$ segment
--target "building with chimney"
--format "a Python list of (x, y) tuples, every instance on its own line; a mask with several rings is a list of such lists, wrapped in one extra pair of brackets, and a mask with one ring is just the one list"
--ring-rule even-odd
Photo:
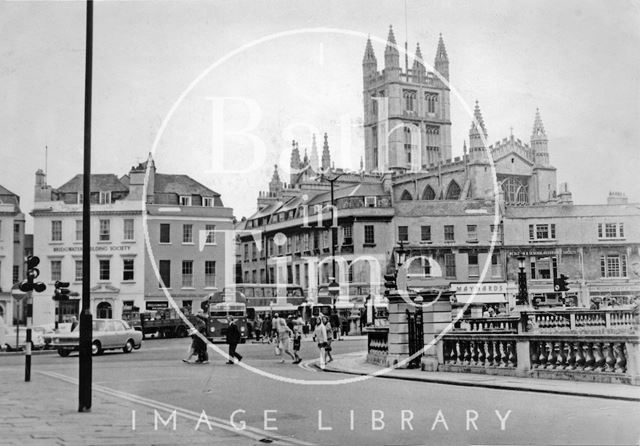
[[(224, 206), (219, 194), (186, 175), (158, 173), (150, 155), (147, 161), (132, 167), (127, 174), (119, 177), (113, 174), (91, 174), (91, 310), (95, 318), (125, 318), (136, 311), (153, 310), (169, 307), (172, 298), (178, 307), (198, 307), (206, 296), (224, 286), (226, 273), (225, 251), (227, 244), (224, 232), (233, 229), (232, 209)], [(41, 259), (41, 277), (51, 290), (56, 280), (69, 281), (71, 290), (81, 294), (83, 278), (82, 237), (85, 226), (82, 218), (83, 176), (77, 175), (56, 189), (48, 185), (41, 170), (36, 172), (35, 203), (31, 214), (34, 219), (34, 251)], [(34, 324), (53, 323), (57, 310), (55, 301), (42, 298), (34, 307)], [(63, 320), (79, 314), (80, 296), (60, 303)]]
[[(452, 157), (449, 95), (450, 65), (443, 37), (439, 37), (432, 71), (427, 70), (418, 44), (411, 69), (407, 58), (403, 69), (392, 28), (384, 52), (384, 65), (379, 71), (372, 39), (366, 41), (363, 63), (364, 165), (358, 173), (332, 167), (328, 135), (324, 135), (320, 167), (316, 167), (306, 156), (301, 161), (297, 141), (293, 142), (289, 183), (281, 182), (276, 165), (268, 190), (259, 194), (256, 213), (245, 220), (245, 233), (240, 237), (243, 282), (255, 283), (283, 281), (303, 286), (312, 300), (321, 297), (333, 274), (333, 263), (337, 264), (335, 276), (343, 293), (361, 305), (365, 296), (381, 292), (382, 275), (396, 266), (395, 254), (402, 249), (407, 255), (408, 286), (415, 289), (454, 289), (463, 304), (470, 294), (465, 292), (481, 280), (494, 291), (484, 294), (478, 303), (500, 304), (504, 309), (513, 306), (517, 292), (518, 258), (523, 257), (532, 296), (541, 300), (554, 292), (554, 277), (566, 274), (571, 285), (569, 295), (586, 307), (594, 299), (627, 302), (640, 295), (640, 205), (628, 203), (623, 194), (614, 193), (604, 205), (574, 205), (566, 182), (557, 187), (557, 170), (552, 164), (548, 138), (540, 110), (532, 112), (532, 130), (527, 143), (511, 134), (490, 145), (488, 126), (477, 100), (461, 156)], [(335, 246), (337, 262), (331, 262), (331, 223), (338, 224)], [(372, 258), (379, 264), (372, 279), (370, 265)], [(331, 205), (337, 218), (332, 222)], [(311, 145), (317, 147), (314, 134)]]

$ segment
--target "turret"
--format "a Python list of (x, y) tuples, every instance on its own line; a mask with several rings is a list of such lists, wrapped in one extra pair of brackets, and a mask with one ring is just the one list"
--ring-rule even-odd
[[(319, 159), (315, 134), (313, 134), (312, 137), (312, 142), (311, 153), (309, 162), (311, 167), (314, 172), (318, 172), (319, 166)], [(306, 150), (305, 152), (305, 158), (306, 156)], [(306, 166), (307, 162), (305, 162)]]
[(536, 164), (543, 166), (548, 166), (549, 164), (548, 141), (546, 133), (540, 116), (539, 109), (536, 109), (536, 113), (530, 143), (531, 141), (531, 147), (534, 152), (535, 160)]
[(488, 136), (484, 121), (481, 112), (478, 101), (475, 102), (474, 116), (469, 133), (469, 154), (471, 160), (478, 160), (483, 159), (486, 151), (485, 142)]
[(400, 71), (399, 58), (399, 53), (396, 42), (392, 27), (390, 25), (389, 31), (387, 45), (385, 49), (385, 72), (394, 71)]
[(324, 133), (324, 139), (322, 155), (322, 171), (325, 171), (331, 168), (331, 160), (328, 142), (328, 137), (327, 133)]
[(274, 195), (279, 196), (281, 193), (283, 188), (283, 184), (280, 180), (278, 172), (278, 166), (274, 164), (274, 172), (271, 180), (269, 184), (269, 192)]
[(366, 43), (365, 52), (362, 63), (363, 67), (363, 77), (365, 82), (369, 79), (377, 74), (377, 61), (370, 38), (368, 38)]
[(292, 149), (291, 154), (290, 167), (292, 171), (301, 169), (301, 163), (300, 154), (299, 150), (298, 145), (294, 139), (292, 142)]
[(440, 34), (436, 53), (434, 61), (434, 68), (444, 79), (449, 80), (449, 61), (445, 45), (441, 34)]
[(414, 60), (413, 67), (413, 73), (415, 77), (416, 75), (418, 81), (422, 81), (426, 76), (426, 70), (421, 52), (419, 42), (416, 47)]
[(45, 201), (51, 201), (51, 187), (47, 186), (46, 181), (46, 176), (42, 169), (38, 169), (35, 174), (35, 188), (34, 201), (38, 202)]

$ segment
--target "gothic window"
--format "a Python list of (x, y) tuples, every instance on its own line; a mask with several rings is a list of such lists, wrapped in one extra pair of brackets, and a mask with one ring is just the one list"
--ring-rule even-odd
[(405, 190), (404, 190), (401, 196), (400, 200), (403, 201), (410, 201), (412, 200), (412, 196), (409, 191)]
[(406, 161), (409, 165), (411, 162), (411, 144), (412, 146), (411, 130), (408, 126), (404, 126), (406, 127), (403, 127), (404, 135), (404, 146), (406, 157)]
[(457, 200), (460, 198), (461, 192), (460, 186), (458, 184), (455, 180), (452, 180), (447, 188), (446, 197), (447, 200)]
[(415, 106), (416, 92), (412, 90), (405, 90), (404, 89), (403, 94), (405, 105), (405, 111), (411, 112), (415, 111)]
[(529, 203), (528, 194), (528, 186), (519, 179), (514, 177), (510, 177), (502, 182), (502, 188), (504, 195), (505, 204), (510, 205), (525, 205)]
[(423, 200), (434, 200), (436, 199), (436, 195), (434, 189), (429, 185), (428, 184), (424, 190), (422, 197)]
[(373, 168), (377, 170), (379, 162), (378, 151), (378, 137), (377, 126), (372, 126), (372, 137), (373, 159)]
[(438, 100), (438, 95), (433, 93), (425, 93), (425, 98), (427, 105), (427, 112), (430, 113), (435, 113), (436, 109), (436, 104)]

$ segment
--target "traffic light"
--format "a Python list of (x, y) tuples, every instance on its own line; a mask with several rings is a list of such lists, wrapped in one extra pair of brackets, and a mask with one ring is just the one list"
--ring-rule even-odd
[(36, 256), (28, 256), (26, 262), (27, 271), (26, 275), (28, 279), (23, 281), (19, 284), (19, 289), (24, 292), (36, 291), (37, 293), (42, 292), (46, 290), (46, 285), (42, 282), (37, 282), (33, 281), (39, 276), (39, 269), (35, 267), (40, 263), (40, 259)]
[(558, 279), (557, 278), (557, 283), (558, 291), (564, 292), (569, 291), (568, 281), (568, 277), (563, 274), (562, 273)]
[(385, 291), (385, 295), (389, 295), (392, 289), (393, 290), (397, 290), (396, 276), (395, 272), (394, 274), (385, 274), (384, 277), (385, 283), (384, 285), (386, 289)]
[(55, 281), (55, 290), (53, 300), (58, 301), (64, 301), (69, 299), (69, 295), (70, 291), (68, 288), (69, 286), (69, 282)]

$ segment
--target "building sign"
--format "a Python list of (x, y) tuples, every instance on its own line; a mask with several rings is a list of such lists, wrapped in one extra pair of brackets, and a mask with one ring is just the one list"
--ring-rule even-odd
[(169, 305), (167, 301), (150, 301), (145, 303), (145, 306), (146, 310), (151, 311), (155, 311), (163, 309), (168, 309)]
[(506, 294), (507, 290), (507, 286), (506, 282), (492, 282), (479, 284), (475, 282), (470, 282), (468, 283), (451, 283), (450, 290), (456, 292), (456, 295), (463, 294)]
[[(94, 252), (101, 252), (124, 251), (131, 251), (131, 245), (106, 245), (104, 246), (93, 246), (89, 249)], [(53, 248), (53, 252), (82, 252), (83, 250), (81, 246), (59, 246)]]
[(554, 256), (562, 254), (563, 255), (578, 255), (579, 253), (578, 248), (564, 248), (542, 247), (537, 248), (535, 247), (525, 247), (527, 248), (512, 249), (508, 251), (508, 255), (512, 257), (523, 256)]
[(588, 286), (590, 292), (606, 293), (611, 292), (640, 292), (640, 285), (633, 286), (625, 286), (607, 285), (605, 286)]

